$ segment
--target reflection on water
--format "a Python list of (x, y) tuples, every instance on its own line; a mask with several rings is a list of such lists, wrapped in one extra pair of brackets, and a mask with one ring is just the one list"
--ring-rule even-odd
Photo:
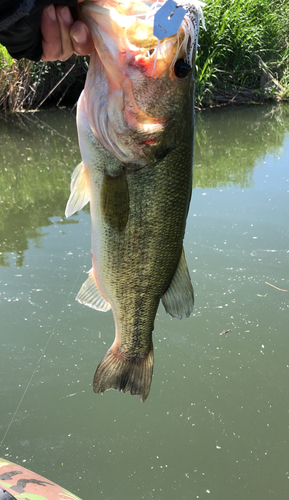
[(282, 146), (285, 134), (289, 131), (289, 109), (285, 106), (276, 107), (272, 106), (256, 106), (253, 113), (251, 107), (241, 107), (234, 111), (230, 108), (222, 110), (213, 110), (197, 115), (195, 144), (194, 179), (194, 187), (213, 188), (236, 185), (240, 187), (251, 187), (253, 180), (253, 170), (257, 163), (269, 153), (274, 153)]
[[(37, 248), (41, 247), (43, 228), (51, 224), (50, 217), (55, 216), (63, 217), (64, 213), (63, 200), (69, 197), (70, 176), (80, 157), (75, 126), (75, 116), (67, 111), (56, 111), (52, 112), (9, 116), (0, 120), (1, 148), (0, 177), (1, 200), (0, 209), (0, 265), (9, 266), (8, 253), (13, 253), (15, 257), (15, 265), (19, 267), (24, 263), (24, 253), (29, 247), (28, 241), (32, 240)], [(72, 222), (64, 219), (60, 223), (65, 224)]]
[[(288, 264), (289, 174), (289, 107), (259, 106), (206, 112), (197, 115), (193, 194), (185, 239), (185, 252), (196, 295), (194, 315), (181, 321), (168, 317), (160, 305), (155, 324), (154, 339), (156, 360), (154, 378), (149, 398), (144, 405), (136, 398), (113, 391), (97, 397), (92, 390), (92, 380), (97, 364), (114, 339), (114, 325), (111, 313), (99, 313), (77, 303), (74, 299), (90, 267), (90, 220), (88, 211), (82, 211), (66, 222), (64, 211), (69, 192), (70, 176), (80, 158), (76, 137), (75, 118), (66, 111), (48, 112), (0, 120), (1, 144), (0, 180), (0, 256), (1, 352), (0, 455), (25, 466), (67, 488), (84, 499), (127, 500), (143, 499), (164, 500), (187, 499), (242, 500), (286, 499), (288, 495), (288, 365), (288, 293), (279, 290), (289, 290)], [(221, 331), (233, 330), (220, 336)]]

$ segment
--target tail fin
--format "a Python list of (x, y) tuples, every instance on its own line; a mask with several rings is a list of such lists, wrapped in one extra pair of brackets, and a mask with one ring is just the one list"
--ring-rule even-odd
[(150, 389), (152, 378), (154, 358), (152, 345), (149, 353), (145, 354), (134, 354), (125, 356), (110, 348), (107, 352), (97, 368), (94, 378), (93, 385), (93, 389), (95, 393), (102, 393), (107, 390), (112, 389), (118, 390), (124, 392), (130, 391), (132, 395), (139, 395), (142, 402), (144, 402), (148, 396)]

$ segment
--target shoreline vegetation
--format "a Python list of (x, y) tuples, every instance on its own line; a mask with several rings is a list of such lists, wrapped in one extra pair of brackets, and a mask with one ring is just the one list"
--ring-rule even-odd
[[(196, 109), (202, 109), (224, 105), (289, 100), (289, 0), (207, 0), (203, 10), (207, 29), (200, 28), (199, 47), (196, 63)], [(4, 47), (0, 45), (0, 109), (6, 111), (36, 110), (41, 107), (65, 105), (73, 108), (84, 85), (90, 57), (72, 56), (67, 62), (31, 62), (24, 59), (16, 61), (11, 58)]]

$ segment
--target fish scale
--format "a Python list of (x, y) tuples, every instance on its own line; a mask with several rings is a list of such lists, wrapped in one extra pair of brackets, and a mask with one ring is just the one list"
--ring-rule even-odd
[[(137, 336), (140, 350), (140, 338), (145, 345), (151, 345), (151, 336), (155, 314), (161, 297), (168, 288), (180, 258), (185, 227), (185, 217), (187, 213), (192, 184), (190, 164), (187, 159), (192, 152), (182, 146), (171, 152), (167, 158), (152, 168), (147, 166), (136, 172), (127, 175), (130, 204), (129, 208), (130, 213), (127, 225), (124, 231), (120, 233), (110, 226), (106, 227), (103, 251), (106, 261), (102, 263), (106, 270), (107, 296), (115, 305), (113, 309), (116, 326), (121, 336), (120, 351), (125, 350), (124, 346), (129, 345), (131, 336)], [(186, 159), (184, 169), (181, 161), (182, 151)], [(180, 169), (176, 168), (176, 158), (180, 165)], [(136, 332), (134, 325), (137, 321), (139, 326)], [(120, 323), (119, 318), (124, 318)], [(145, 202), (150, 199), (150, 203)]]

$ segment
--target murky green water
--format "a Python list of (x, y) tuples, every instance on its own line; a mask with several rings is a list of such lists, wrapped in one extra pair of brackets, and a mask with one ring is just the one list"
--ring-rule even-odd
[[(288, 394), (289, 372), (289, 293), (272, 287), (289, 291), (289, 108), (260, 106), (207, 112), (197, 116), (194, 187), (185, 240), (186, 255), (196, 295), (195, 313), (187, 320), (171, 319), (160, 306), (155, 325), (155, 368), (151, 392), (145, 405), (137, 397), (110, 391), (101, 396), (93, 393), (91, 383), (97, 365), (114, 338), (114, 325), (111, 313), (99, 313), (77, 303), (74, 299), (90, 267), (90, 223), (88, 211), (83, 211), (66, 221), (63, 213), (69, 193), (70, 174), (79, 160), (74, 116), (66, 111), (41, 113), (0, 121), (1, 151), (0, 174), (0, 258), (1, 344), (0, 455), (27, 467), (67, 488), (84, 499), (126, 500), (147, 499), (162, 500), (189, 499), (242, 500), (287, 499), (289, 490), (289, 405)], [(220, 336), (227, 328), (233, 331)]]

